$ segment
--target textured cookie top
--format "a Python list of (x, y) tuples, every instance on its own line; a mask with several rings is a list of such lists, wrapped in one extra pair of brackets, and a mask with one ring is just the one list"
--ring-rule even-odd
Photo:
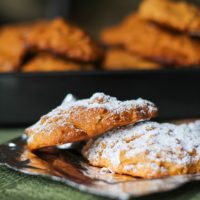
[[(91, 137), (102, 134), (111, 129), (125, 125), (132, 124), (142, 120), (146, 120), (149, 119), (157, 114), (157, 110), (156, 106), (152, 103), (146, 100), (140, 98), (136, 100), (122, 101), (118, 100), (114, 97), (109, 96), (102, 93), (95, 93), (92, 97), (88, 99), (78, 100), (65, 101), (58, 107), (46, 115), (41, 118), (36, 124), (26, 130), (26, 132), (29, 136), (33, 136), (28, 140), (30, 141), (38, 134), (43, 134), (45, 141), (45, 136), (57, 132), (61, 131), (61, 127), (63, 128), (69, 126), (71, 131), (74, 128), (75, 131), (82, 131), (88, 136), (84, 138)], [(64, 141), (61, 143), (73, 142), (71, 141)], [(68, 134), (66, 131), (62, 134)]]
[[(166, 123), (161, 124), (154, 122), (142, 122), (134, 126), (130, 125), (126, 127), (119, 128), (115, 130), (111, 131), (96, 139), (91, 139), (84, 148), (83, 151), (84, 156), (93, 164), (98, 163), (100, 159), (107, 160), (114, 166), (118, 166), (125, 160), (130, 160), (138, 156), (139, 161), (133, 164), (141, 165), (145, 162), (147, 164), (151, 164), (151, 167), (155, 169), (162, 167), (163, 163), (173, 163), (179, 165), (187, 166), (194, 162), (200, 161), (200, 121), (196, 121), (196, 122), (188, 124), (179, 125), (175, 125)], [(123, 161), (121, 159), (123, 153)], [(127, 165), (126, 168), (131, 166)]]
[(48, 21), (41, 26), (32, 29), (32, 30), (26, 39), (29, 47), (37, 50), (46, 51), (52, 52), (68, 58), (74, 59), (76, 60), (89, 62), (98, 60), (101, 56), (101, 49), (92, 39), (87, 33), (78, 27), (66, 21), (61, 18), (57, 18), (51, 21)]
[(62, 108), (62, 106), (65, 107), (84, 107), (89, 109), (92, 108), (96, 109), (101, 108), (103, 108), (117, 114), (118, 113), (128, 111), (131, 109), (135, 108), (141, 108), (145, 106), (146, 106), (149, 112), (157, 111), (157, 109), (153, 103), (144, 99), (140, 98), (136, 100), (131, 100), (123, 101), (117, 100), (117, 98), (106, 95), (103, 93), (94, 93), (91, 98), (87, 99), (80, 100), (75, 102), (73, 102), (70, 104), (65, 105), (61, 105)]
[(56, 119), (57, 125), (63, 125), (70, 118), (70, 114), (72, 115), (76, 114), (76, 109), (81, 108), (87, 109), (87, 110), (91, 109), (93, 110), (104, 109), (109, 111), (113, 113), (114, 114), (119, 114), (123, 112), (127, 112), (131, 110), (132, 109), (139, 109), (140, 112), (144, 112), (146, 111), (141, 108), (146, 107), (146, 110), (150, 113), (157, 112), (157, 109), (153, 103), (144, 99), (140, 98), (136, 100), (123, 101), (117, 100), (117, 98), (106, 95), (103, 93), (95, 93), (89, 99), (77, 100), (65, 101), (59, 106), (41, 118), (39, 122), (34, 125), (34, 129), (35, 128), (39, 130), (48, 129), (46, 130), (51, 131), (51, 126), (50, 122)]

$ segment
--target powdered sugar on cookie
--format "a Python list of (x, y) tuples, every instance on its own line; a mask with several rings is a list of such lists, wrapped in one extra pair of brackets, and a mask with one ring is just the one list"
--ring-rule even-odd
[[(147, 112), (151, 113), (153, 112), (157, 112), (157, 109), (155, 105), (151, 102), (140, 98), (136, 100), (125, 101), (121, 101), (117, 100), (117, 98), (106, 95), (103, 93), (94, 93), (90, 99), (77, 100), (71, 96), (67, 96), (61, 105), (54, 109), (46, 115), (41, 118), (39, 122), (32, 126), (32, 128), (36, 129), (40, 132), (44, 130), (45, 128), (45, 132), (50, 133), (51, 133), (52, 122), (56, 123), (61, 126), (65, 125), (70, 113), (70, 112), (74, 112), (74, 110), (78, 107), (83, 107), (89, 109), (95, 109), (102, 108), (110, 111), (117, 114), (128, 111), (131, 109), (138, 109), (138, 112)], [(146, 107), (145, 111), (142, 110), (143, 107)]]
[(136, 100), (121, 101), (114, 97), (112, 97), (103, 93), (94, 93), (91, 98), (72, 102), (69, 104), (65, 104), (60, 106), (64, 108), (62, 109), (68, 109), (71, 107), (76, 106), (85, 107), (89, 109), (102, 108), (109, 110), (115, 113), (118, 113), (127, 111), (131, 109), (138, 109), (142, 107), (147, 106), (147, 110), (150, 112), (155, 111), (157, 111), (157, 109), (155, 105), (151, 102), (140, 98)]
[[(38, 122), (26, 130), (27, 135), (29, 136), (28, 143), (29, 147), (34, 148), (40, 148), (40, 146), (44, 147), (47, 145), (52, 146), (81, 140), (90, 138), (105, 133), (105, 132), (124, 125), (133, 124), (139, 121), (147, 120), (153, 117), (157, 114), (157, 110), (156, 106), (152, 103), (148, 101), (141, 99), (126, 101), (120, 101), (113, 97), (106, 95), (102, 93), (95, 93), (91, 98), (87, 99), (80, 100), (76, 100), (72, 95), (68, 95), (62, 103), (62, 104), (47, 114), (42, 117)], [(48, 140), (52, 139), (52, 142), (46, 141), (48, 136)], [(49, 137), (54, 134), (53, 138)]]
[(158, 173), (163, 172), (170, 169), (168, 167), (173, 165), (186, 167), (191, 166), (196, 163), (200, 162), (200, 121), (196, 121), (196, 122), (188, 124), (177, 125), (165, 123), (160, 124), (155, 122), (142, 122), (135, 125), (131, 125), (111, 131), (96, 139), (91, 139), (83, 149), (83, 155), (88, 159), (90, 163), (96, 166), (102, 165), (102, 163), (110, 163), (111, 166), (105, 166), (103, 167), (119, 168), (123, 167), (122, 172), (132, 172), (133, 175), (135, 171), (149, 169), (148, 173)]

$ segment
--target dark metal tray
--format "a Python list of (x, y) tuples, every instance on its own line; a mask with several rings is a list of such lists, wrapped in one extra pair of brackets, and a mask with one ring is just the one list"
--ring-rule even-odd
[(129, 99), (141, 97), (153, 101), (159, 108), (159, 119), (163, 120), (179, 118), (196, 118), (200, 117), (200, 94), (199, 90), (200, 86), (200, 69), (187, 69), (183, 70), (175, 69), (165, 69), (167, 70), (145, 71), (95, 71), (85, 72), (31, 73), (16, 73), (0, 74), (0, 125), (23, 125), (32, 123), (38, 119), (41, 115), (46, 113), (53, 108), (60, 104), (67, 93), (71, 93), (80, 98), (88, 97), (95, 92), (103, 92), (115, 96), (120, 99)]

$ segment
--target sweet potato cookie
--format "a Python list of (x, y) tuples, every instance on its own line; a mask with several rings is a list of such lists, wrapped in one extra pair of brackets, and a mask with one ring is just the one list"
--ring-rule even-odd
[(26, 51), (26, 46), (23, 37), (23, 33), (24, 33), (22, 29), (16, 26), (7, 26), (0, 29), (0, 72), (5, 72), (14, 71), (18, 69), (22, 61), (22, 59)]
[(20, 67), (23, 62), (23, 59), (25, 55), (29, 50), (27, 46), (26, 39), (29, 35), (30, 31), (34, 28), (42, 26), (45, 24), (45, 21), (38, 21), (40, 22), (36, 22), (28, 24), (20, 24), (16, 25), (4, 26), (0, 28), (0, 72), (7, 72), (19, 70)]
[(183, 34), (179, 34), (165, 30), (153, 24), (141, 19), (137, 14), (133, 14), (124, 20), (120, 25), (113, 27), (107, 29), (102, 32), (101, 39), (105, 44), (110, 45), (118, 45), (124, 47), (129, 51), (137, 54), (143, 57), (163, 63), (169, 65), (181, 66), (183, 67), (200, 65), (200, 41), (193, 39), (188, 36)]
[(142, 70), (151, 69), (160, 69), (162, 68), (159, 63), (154, 62), (147, 59), (145, 59), (133, 53), (128, 52), (125, 50), (118, 48), (111, 48), (105, 52), (105, 56), (103, 64), (104, 69), (111, 70), (115, 70), (134, 69)]
[(148, 101), (141, 99), (126, 101), (120, 101), (113, 97), (111, 97), (102, 93), (95, 93), (91, 98), (75, 101), (64, 103), (46, 115), (41, 118), (37, 123), (26, 130), (26, 132), (29, 137), (28, 142), (28, 146), (31, 150), (38, 149), (43, 147), (54, 146), (62, 144), (86, 139), (102, 134), (111, 129), (125, 125), (132, 124), (142, 120), (146, 120), (152, 118), (157, 114), (157, 109), (154, 104)]
[(200, 172), (200, 120), (193, 123), (180, 125), (166, 124), (160, 124), (153, 122), (146, 122), (135, 125), (131, 125), (113, 130), (102, 136), (95, 139), (91, 139), (85, 146), (81, 152), (91, 165), (99, 167), (106, 167), (111, 171), (121, 174), (131, 175), (136, 177), (151, 178), (157, 178), (170, 175), (176, 175)]
[(52, 21), (47, 22), (42, 26), (37, 27), (32, 30), (27, 38), (27, 42), (30, 47), (36, 50), (41, 50), (50, 51), (57, 54), (82, 61), (96, 61), (99, 57), (101, 53), (100, 49), (99, 48), (86, 33), (79, 28), (73, 25), (69, 24), (62, 19), (60, 18), (59, 18)]
[(184, 31), (189, 33), (193, 35), (197, 35), (200, 36), (200, 9), (196, 7), (195, 6), (182, 1), (162, 0), (144, 0), (139, 9), (139, 13), (142, 18), (153, 21), (162, 25), (164, 25), (180, 31)]
[(49, 71), (74, 71), (86, 69), (91, 69), (92, 67), (91, 65), (83, 64), (73, 61), (64, 59), (48, 53), (40, 53), (23, 66), (22, 69), (23, 72), (39, 72), (44, 71), (42, 72)]

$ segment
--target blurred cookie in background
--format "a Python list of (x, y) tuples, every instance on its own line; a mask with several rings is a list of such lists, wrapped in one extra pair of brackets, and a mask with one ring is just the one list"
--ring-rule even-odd
[[(46, 20), (42, 20), (25, 24), (20, 24), (5, 26), (0, 27), (0, 72), (9, 72), (20, 71), (22, 67), (22, 71), (48, 71), (85, 70), (91, 69), (94, 63), (101, 58), (102, 54), (100, 47), (94, 42), (90, 36), (81, 29), (76, 26), (72, 25), (61, 18), (56, 18), (58, 19), (48, 21)], [(32, 57), (28, 56), (30, 54), (40, 54), (32, 59)], [(49, 52), (45, 54), (39, 53), (42, 51)], [(61, 56), (62, 58), (58, 57)]]
[(6, 72), (18, 70), (22, 62), (22, 60), (26, 52), (26, 46), (25, 42), (23, 38), (24, 30), (17, 26), (7, 26), (0, 29), (0, 72)]
[(164, 1), (158, 0), (144, 0), (140, 6), (139, 11), (139, 15), (144, 19), (149, 20), (179, 31), (187, 32), (192, 35), (200, 36), (200, 8), (192, 4), (185, 2), (187, 1), (183, 1), (163, 0)]
[(65, 59), (58, 56), (47, 53), (40, 53), (38, 54), (22, 66), (22, 71), (25, 72), (37, 72), (64, 71), (71, 71), (86, 70), (90, 70), (94, 67), (90, 64), (87, 64), (74, 61)]
[(76, 59), (80, 61), (90, 61), (92, 62), (98, 60), (101, 56), (101, 51), (97, 44), (92, 40), (90, 36), (78, 27), (69, 23), (62, 18), (58, 18), (51, 21), (46, 22), (43, 26), (40, 26), (32, 29), (32, 30), (27, 38), (27, 43), (31, 49), (36, 50), (48, 51), (64, 56), (68, 58)]
[(160, 64), (141, 57), (133, 53), (131, 53), (127, 51), (120, 48), (111, 48), (107, 50), (106, 50), (104, 59), (103, 64), (103, 68), (109, 70), (132, 70), (130, 69), (139, 70), (144, 70), (153, 69), (151, 70), (158, 69), (162, 69), (162, 68)]
[(142, 19), (137, 13), (133, 13), (122, 21), (120, 24), (103, 30), (101, 36), (101, 40), (105, 45), (110, 46), (120, 46), (124, 48), (131, 53), (135, 53), (142, 57), (159, 62), (165, 65), (180, 67), (188, 67), (190, 66), (195, 67), (200, 65), (200, 41), (192, 38), (185, 34), (181, 34), (176, 32), (169, 31), (168, 29), (164, 29), (148, 21)]

